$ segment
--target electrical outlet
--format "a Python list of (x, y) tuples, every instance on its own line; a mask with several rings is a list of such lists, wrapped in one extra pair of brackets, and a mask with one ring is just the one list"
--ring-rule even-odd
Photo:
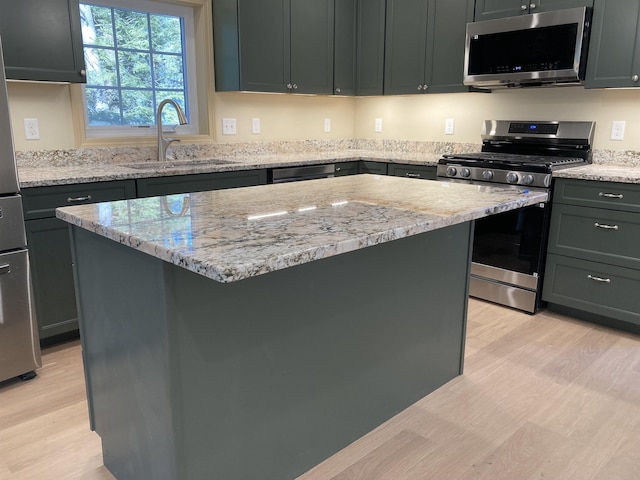
[(34, 118), (24, 118), (25, 140), (39, 140), (40, 138), (38, 119)]
[(324, 132), (326, 133), (330, 133), (331, 131), (331, 119), (329, 118), (325, 118), (324, 121)]
[(625, 121), (613, 121), (612, 124), (610, 139), (616, 141), (620, 141), (624, 140), (624, 135), (625, 131), (626, 123)]
[(382, 118), (376, 118), (375, 121), (375, 132), (380, 133), (382, 132)]
[(252, 119), (252, 133), (255, 134), (260, 134), (261, 132), (261, 123), (260, 118), (255, 117), (253, 118)]
[(455, 120), (452, 118), (447, 118), (445, 121), (445, 134), (448, 135), (452, 135), (454, 134), (455, 124)]
[(236, 123), (236, 119), (234, 118), (223, 118), (222, 121), (222, 131), (223, 135), (235, 135), (237, 134)]

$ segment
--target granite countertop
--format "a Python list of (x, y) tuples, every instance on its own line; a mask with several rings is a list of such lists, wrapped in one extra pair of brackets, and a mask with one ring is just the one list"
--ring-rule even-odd
[(614, 165), (593, 164), (584, 166), (562, 169), (553, 173), (553, 177), (587, 180), (626, 183), (640, 184), (640, 166), (624, 166)]
[(232, 282), (370, 246), (437, 229), (548, 200), (547, 192), (527, 191), (510, 187), (493, 187), (372, 175), (357, 175), (290, 183), (147, 198), (61, 208), (57, 210), (57, 218), (220, 282)]
[(335, 151), (256, 155), (222, 155), (211, 160), (194, 160), (170, 161), (171, 168), (165, 168), (157, 162), (150, 161), (130, 164), (120, 163), (89, 163), (81, 165), (44, 166), (30, 167), (18, 166), (18, 174), (21, 188), (61, 185), (154, 177), (245, 170), (267, 168), (271, 168), (363, 160), (420, 165), (436, 165), (442, 154), (395, 152), (380, 150), (357, 150), (353, 149), (343, 150), (336, 149)]

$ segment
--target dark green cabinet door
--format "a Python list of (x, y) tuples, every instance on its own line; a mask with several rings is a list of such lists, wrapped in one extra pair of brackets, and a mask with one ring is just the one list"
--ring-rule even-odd
[(535, 13), (586, 6), (590, 7), (594, 5), (594, 0), (492, 0), (476, 0), (475, 5), (475, 21), (481, 21), (520, 15), (524, 14)]
[(334, 66), (334, 94), (339, 95), (355, 95), (355, 67), (356, 63), (355, 59), (356, 47), (356, 0), (335, 0)]
[(425, 74), (427, 28), (427, 6), (428, 0), (387, 0), (386, 19), (384, 94), (403, 94), (422, 93), (423, 89), (426, 84)]
[(329, 94), (333, 93), (334, 34), (334, 0), (291, 0), (290, 12), (291, 38), (291, 82), (293, 93), (308, 93)]
[(593, 7), (594, 0), (536, 0), (529, 3), (535, 5), (535, 9), (530, 9), (530, 13), (543, 12), (547, 11), (551, 11), (563, 9), (574, 8), (586, 6), (587, 7)]
[(640, 86), (640, 3), (636, 0), (595, 0), (589, 55), (585, 84), (587, 88), (621, 87), (635, 87)]
[(384, 70), (385, 24), (385, 0), (357, 0), (357, 14), (356, 75), (356, 94), (362, 96), (383, 94)]
[(397, 176), (409, 178), (432, 180), (436, 180), (436, 167), (428, 165), (414, 165), (396, 164), (392, 163), (388, 165), (388, 175), (393, 176)]
[(341, 176), (354, 175), (359, 173), (359, 161), (353, 161), (351, 162), (341, 162), (335, 164), (335, 176)]
[(38, 321), (41, 340), (78, 329), (78, 324), (75, 298), (68, 224), (54, 218), (25, 221), (36, 312)]
[(367, 173), (371, 174), (386, 175), (387, 173), (387, 163), (382, 162), (370, 161), (363, 160), (359, 162), (358, 172), (362, 174), (366, 174)]
[(475, 5), (475, 21), (481, 21), (507, 17), (529, 13), (529, 1), (521, 0), (476, 0)]
[(83, 51), (78, 0), (0, 0), (0, 36), (2, 40), (7, 78), (14, 79), (72, 82), (86, 82), (86, 78)]
[(447, 93), (468, 91), (468, 87), (463, 85), (466, 24), (473, 20), (474, 0), (430, 0), (428, 13), (429, 17), (427, 47), (427, 59), (425, 77), (428, 88), (425, 93)]
[(215, 85), (216, 91), (236, 91), (240, 90), (240, 68), (238, 22), (238, 0), (215, 0), (212, 2), (214, 55)]
[(240, 62), (240, 89), (250, 91), (275, 92), (287, 92), (291, 76), (290, 61), (291, 34), (289, 26), (290, 12), (290, 0), (238, 0), (238, 19)]

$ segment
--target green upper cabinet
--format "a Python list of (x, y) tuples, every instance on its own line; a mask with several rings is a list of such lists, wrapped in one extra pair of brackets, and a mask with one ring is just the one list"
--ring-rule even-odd
[(475, 5), (475, 21), (481, 21), (520, 15), (525, 14), (543, 12), (571, 8), (586, 6), (593, 6), (594, 0), (531, 0), (527, 1), (523, 0), (476, 0)]
[(469, 90), (463, 84), (463, 72), (466, 23), (473, 20), (474, 0), (387, 0), (384, 91), (386, 94), (436, 93), (463, 91)]
[(7, 78), (14, 79), (86, 83), (86, 78), (80, 21), (79, 0), (0, 0), (0, 34), (2, 40)]
[(636, 0), (596, 0), (593, 15), (589, 57), (585, 82), (585, 88), (626, 87), (640, 87), (640, 3)]
[(385, 48), (385, 16), (386, 4), (385, 0), (357, 0), (357, 23), (356, 32), (357, 36), (356, 47), (356, 94), (360, 96), (377, 95), (383, 95)]
[(333, 94), (334, 34), (334, 0), (213, 0), (216, 83), (217, 91), (235, 91), (239, 90), (267, 92), (318, 93)]
[(335, 0), (334, 71), (334, 93), (337, 95), (356, 95), (355, 83), (356, 32), (356, 0)]

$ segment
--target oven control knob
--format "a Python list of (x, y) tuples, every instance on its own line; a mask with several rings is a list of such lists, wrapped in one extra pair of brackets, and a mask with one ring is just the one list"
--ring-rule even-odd
[(457, 169), (454, 167), (451, 166), (447, 168), (446, 172), (447, 176), (456, 176), (457, 172)]
[(510, 172), (506, 175), (506, 179), (508, 183), (514, 184), (518, 183), (519, 179), (519, 177), (517, 173), (515, 172)]
[(530, 185), (534, 182), (534, 178), (533, 175), (529, 174), (525, 174), (522, 179), (522, 183), (525, 185)]
[(460, 176), (466, 178), (470, 177), (471, 173), (469, 169), (467, 168), (462, 168), (460, 172)]
[(482, 173), (482, 178), (485, 180), (490, 180), (492, 179), (494, 175), (493, 171), (489, 170), (484, 170)]

